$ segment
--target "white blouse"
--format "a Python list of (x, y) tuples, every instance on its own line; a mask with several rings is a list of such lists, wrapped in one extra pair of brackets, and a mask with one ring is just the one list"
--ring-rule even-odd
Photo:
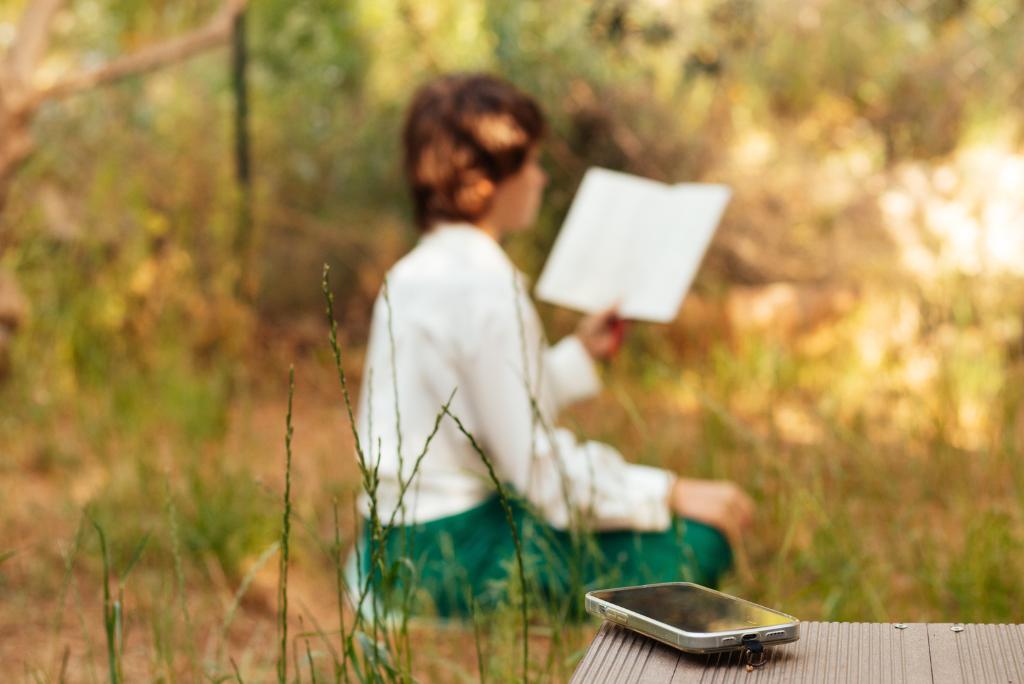
[[(377, 511), (386, 523), (399, 504), (400, 483), (408, 481), (442, 406), (455, 391), (450, 411), (460, 419), (492, 462), (498, 477), (526, 498), (551, 525), (564, 530), (576, 516), (594, 529), (664, 530), (671, 524), (668, 495), (674, 476), (666, 470), (627, 463), (614, 448), (598, 442), (578, 442), (572, 433), (553, 424), (559, 408), (600, 391), (600, 382), (592, 361), (578, 338), (572, 335), (548, 348), (539, 318), (527, 292), (525, 281), (495, 240), (470, 224), (442, 224), (423, 236), (416, 247), (393, 267), (386, 278), (391, 313), (382, 292), (375, 302), (357, 417), (359, 440), (370, 464), (378, 467)], [(445, 416), (404, 496), (396, 523), (424, 522), (467, 511), (495, 493), (484, 463), (452, 419)], [(361, 513), (368, 516), (370, 503), (364, 491), (360, 499)]]

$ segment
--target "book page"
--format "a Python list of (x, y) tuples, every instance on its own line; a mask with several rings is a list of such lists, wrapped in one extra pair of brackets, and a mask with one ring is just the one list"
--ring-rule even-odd
[(594, 168), (587, 172), (538, 282), (536, 294), (542, 300), (592, 314), (617, 304), (623, 318), (661, 322), (671, 321), (676, 315), (697, 271), (730, 196), (727, 186), (702, 184), (683, 184), (672, 186), (627, 174)]

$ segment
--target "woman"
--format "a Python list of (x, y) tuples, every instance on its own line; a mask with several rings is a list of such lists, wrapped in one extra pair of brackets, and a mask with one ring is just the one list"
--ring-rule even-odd
[[(609, 445), (583, 441), (553, 423), (559, 409), (601, 389), (593, 360), (611, 357), (619, 346), (614, 312), (583, 318), (575, 333), (548, 347), (524, 278), (505, 256), (499, 242), (509, 234), (530, 228), (536, 217), (547, 177), (537, 161), (545, 123), (537, 103), (509, 84), (490, 75), (446, 75), (420, 89), (411, 103), (404, 131), (405, 168), (421, 238), (415, 248), (392, 268), (374, 308), (358, 421), (363, 457), (376, 476), (359, 503), (364, 518), (379, 517), (383, 528), (365, 524), (363, 568), (399, 568), (396, 558), (409, 558), (417, 571), (403, 575), (402, 585), (428, 596), (441, 615), (465, 614), (474, 605), (486, 609), (502, 600), (515, 573), (513, 538), (488, 471), (488, 464), (511, 495), (514, 519), (522, 541), (530, 590), (568, 605), (582, 604), (580, 591), (595, 584), (618, 585), (687, 579), (714, 586), (732, 561), (726, 537), (735, 537), (752, 520), (753, 502), (732, 482), (685, 479), (663, 469), (629, 464)], [(450, 415), (438, 413), (450, 398)], [(475, 438), (480, 454), (463, 430)]]

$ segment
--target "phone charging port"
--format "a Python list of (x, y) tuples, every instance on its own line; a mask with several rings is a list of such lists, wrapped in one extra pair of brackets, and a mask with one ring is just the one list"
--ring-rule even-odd
[(746, 642), (755, 641), (759, 638), (757, 634), (746, 634), (742, 636), (742, 641)]

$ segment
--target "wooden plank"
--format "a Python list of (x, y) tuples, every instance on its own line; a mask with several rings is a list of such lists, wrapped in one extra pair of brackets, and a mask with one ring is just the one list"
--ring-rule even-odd
[(797, 668), (800, 672), (800, 684), (812, 684), (816, 682), (818, 664), (823, 653), (822, 647), (825, 642), (823, 636), (827, 627), (827, 623), (813, 623), (802, 626), (801, 641), (806, 641), (807, 658), (799, 662)]
[(1021, 625), (1000, 625), (1001, 640), (1001, 644), (1011, 656), (1009, 664), (1013, 674), (1013, 682), (1024, 682), (1024, 646), (1024, 636)]
[(929, 648), (928, 624), (919, 623), (908, 623), (905, 629), (893, 630), (897, 635), (892, 643), (894, 648), (892, 664), (893, 664), (894, 682), (905, 682), (909, 684), (933, 684), (933, 668)]
[(663, 644), (654, 641), (652, 650), (643, 670), (637, 678), (637, 684), (661, 684), (672, 681), (680, 659), (681, 653)]
[(1002, 636), (1001, 625), (995, 624), (979, 625), (981, 629), (978, 634), (979, 640), (979, 648), (987, 654), (987, 659), (992, 668), (996, 681), (1005, 682), (1019, 681), (1015, 675), (1012, 660), (1009, 653), (1001, 644)]
[(904, 630), (895, 630), (894, 626), (888, 623), (878, 623), (872, 625), (872, 640), (877, 643), (878, 654), (877, 663), (877, 681), (883, 684), (895, 684), (894, 660), (893, 655), (895, 645), (899, 637), (896, 632)]
[(602, 670), (603, 681), (614, 683), (623, 682), (621, 672), (626, 664), (635, 660), (641, 644), (648, 641), (645, 637), (629, 630), (617, 628), (613, 634), (614, 638), (612, 643), (617, 647), (609, 654), (609, 658)]
[(773, 649), (773, 656), (766, 668), (770, 668), (768, 681), (772, 684), (784, 684), (797, 681), (802, 682), (808, 681), (811, 647), (816, 642), (813, 636), (810, 640), (804, 637), (820, 628), (820, 623), (807, 623), (801, 625), (801, 638), (795, 643)]
[(602, 626), (572, 678), (572, 683), (677, 684), (770, 684), (794, 682), (876, 682), (883, 684), (940, 684), (958, 682), (1014, 682), (1024, 684), (1024, 625), (968, 624), (960, 631), (951, 631), (951, 624), (908, 624), (902, 630), (889, 623), (808, 623), (801, 624), (801, 638), (797, 643), (766, 649), (766, 665), (747, 673), (744, 654), (737, 652), (707, 656), (686, 654), (608, 622)]
[(598, 632), (580, 663), (577, 667), (570, 681), (571, 684), (589, 681), (594, 670), (596, 660), (603, 658), (605, 652), (604, 645), (611, 627), (610, 623), (604, 622)]
[[(825, 640), (825, 657), (822, 664), (822, 672), (820, 681), (828, 681), (831, 673), (835, 673), (838, 665), (839, 641), (839, 637), (843, 626), (839, 623), (831, 623), (824, 623), (827, 628)], [(832, 682), (838, 682), (838, 679), (833, 678)]]
[(967, 673), (963, 666), (957, 633), (951, 632), (952, 623), (929, 623), (927, 626), (928, 644), (933, 681), (936, 684), (952, 684), (971, 681), (967, 679)]
[(616, 635), (620, 647), (615, 654), (615, 659), (606, 666), (605, 673), (606, 681), (610, 683), (624, 682), (624, 671), (628, 665), (635, 663), (642, 651), (642, 646), (649, 645), (650, 640), (634, 632), (617, 628)]
[(858, 623), (849, 625), (849, 639), (845, 647), (847, 675), (844, 682), (880, 681), (867, 673), (878, 670), (877, 664), (880, 656), (877, 644), (872, 641), (873, 632), (871, 623)]
[(949, 624), (930, 625), (931, 652), (936, 682), (962, 681), (967, 682), (1021, 682), (1019, 625), (973, 624), (962, 625), (961, 631), (952, 631)]
[(574, 673), (571, 682), (606, 682), (618, 684), (622, 682), (642, 682), (646, 684), (658, 684), (669, 681), (679, 652), (671, 648), (606, 621), (602, 626), (586, 654)]

